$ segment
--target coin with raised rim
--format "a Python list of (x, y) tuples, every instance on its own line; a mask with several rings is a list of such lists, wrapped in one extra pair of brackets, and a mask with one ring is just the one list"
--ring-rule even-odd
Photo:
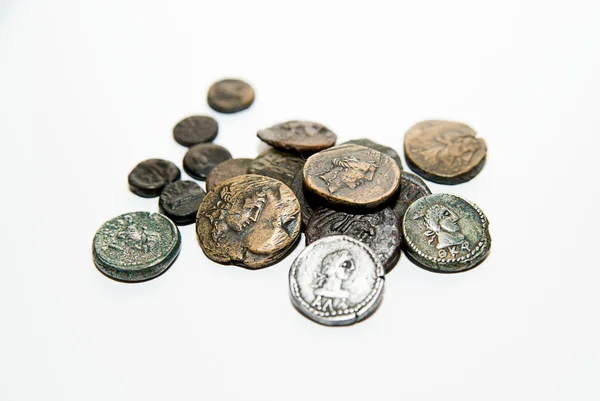
[(210, 107), (215, 110), (222, 113), (235, 113), (246, 109), (250, 107), (254, 101), (255, 95), (253, 88), (245, 82), (238, 79), (224, 79), (213, 84), (210, 88), (208, 92), (207, 100)]
[(166, 185), (180, 179), (181, 173), (178, 167), (173, 163), (169, 161), (161, 159), (150, 159), (139, 163), (129, 174), (128, 179), (129, 187), (132, 192), (139, 196), (145, 197), (149, 198), (159, 196)]
[(294, 120), (274, 125), (274, 126), (264, 129), (258, 131), (257, 136), (263, 141), (278, 149), (299, 152), (316, 152), (330, 147), (334, 145), (337, 139), (337, 135), (322, 124), (309, 121), (298, 121)]

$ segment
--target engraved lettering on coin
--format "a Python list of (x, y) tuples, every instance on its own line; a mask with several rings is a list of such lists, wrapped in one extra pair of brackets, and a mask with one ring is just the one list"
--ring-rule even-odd
[(257, 136), (263, 141), (278, 149), (295, 151), (300, 152), (316, 152), (330, 147), (335, 144), (337, 137), (333, 132), (326, 127), (318, 123), (307, 121), (289, 121), (287, 122), (278, 124), (266, 129), (258, 131)]
[(205, 195), (205, 191), (194, 181), (177, 181), (166, 186), (159, 198), (159, 211), (164, 214), (177, 224), (182, 225), (190, 224), (195, 222), (196, 214), (199, 206)]
[(354, 144), (363, 146), (368, 147), (374, 149), (391, 157), (397, 164), (401, 171), (403, 169), (401, 160), (398, 154), (395, 150), (391, 148), (377, 143), (370, 140), (366, 138), (360, 138), (362, 139), (351, 140), (342, 144)]
[(184, 170), (192, 177), (199, 180), (206, 180), (207, 176), (216, 165), (232, 158), (232, 157), (229, 151), (223, 147), (215, 144), (207, 143), (203, 143), (194, 146), (190, 148), (184, 157), (183, 162)]
[(159, 195), (167, 184), (180, 179), (181, 173), (179, 169), (174, 163), (160, 159), (149, 159), (138, 164), (130, 173), (128, 177), (129, 188), (134, 193), (143, 197), (155, 197)]
[(173, 135), (175, 140), (180, 144), (187, 147), (190, 147), (200, 143), (212, 142), (216, 138), (218, 131), (218, 124), (214, 119), (208, 116), (190, 116), (179, 122), (173, 129)]
[(270, 149), (258, 155), (248, 169), (248, 173), (262, 175), (276, 179), (290, 187), (297, 172), (301, 170), (304, 165), (305, 161), (303, 158), (295, 154), (281, 151), (274, 149)]
[(206, 180), (206, 188), (208, 192), (221, 183), (231, 178), (246, 174), (248, 169), (253, 161), (253, 159), (236, 158), (234, 159), (227, 160), (215, 166), (209, 174)]
[(254, 91), (250, 85), (238, 79), (226, 79), (217, 82), (210, 87), (207, 98), (208, 103), (211, 108), (219, 112), (226, 113), (234, 113), (249, 108), (253, 102), (255, 96)]

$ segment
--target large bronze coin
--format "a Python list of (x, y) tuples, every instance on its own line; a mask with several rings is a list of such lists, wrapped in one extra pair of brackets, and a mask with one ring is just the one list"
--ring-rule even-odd
[(179, 122), (173, 129), (173, 134), (175, 141), (184, 146), (189, 147), (201, 143), (212, 142), (218, 134), (218, 123), (212, 118), (208, 116), (190, 116)]
[(265, 267), (277, 262), (286, 255), (299, 236), (301, 220), (300, 206), (293, 192), (279, 181), (271, 178), (257, 175), (242, 175), (223, 182), (206, 195), (198, 210), (196, 222), (196, 229), (199, 242), (205, 254), (214, 261), (225, 264), (230, 263), (253, 269)]
[(166, 185), (180, 179), (181, 173), (178, 167), (172, 162), (161, 159), (149, 159), (138, 164), (130, 173), (128, 177), (129, 188), (134, 193), (140, 196), (149, 198), (159, 196)]
[(365, 138), (360, 138), (362, 139), (351, 140), (344, 143), (345, 144), (354, 144), (368, 147), (376, 150), (389, 156), (395, 160), (401, 170), (403, 169), (401, 160), (397, 152), (393, 149), (387, 146), (382, 145), (375, 142), (369, 139)]
[(236, 158), (238, 159), (233, 159), (227, 160), (215, 166), (206, 178), (206, 190), (209, 191), (213, 189), (222, 182), (234, 177), (246, 174), (249, 167), (254, 159)]
[(190, 148), (185, 155), (183, 161), (184, 170), (192, 177), (199, 180), (206, 180), (207, 176), (215, 166), (223, 162), (232, 158), (230, 152), (225, 148), (219, 145), (208, 143), (201, 143)]
[(316, 152), (331, 147), (335, 144), (337, 137), (333, 132), (326, 127), (318, 123), (307, 121), (289, 121), (287, 122), (278, 124), (266, 129), (259, 130), (257, 136), (263, 141), (278, 149), (295, 151), (300, 152)]
[(308, 158), (303, 170), (305, 186), (310, 190), (331, 203), (352, 207), (374, 207), (384, 202), (395, 194), (400, 185), (400, 169), (392, 158), (373, 149), (357, 145), (347, 144), (324, 150)]
[(470, 180), (478, 174), (484, 166), (486, 158), (486, 145), (484, 140), (476, 137), (476, 132), (466, 124), (456, 122), (435, 120), (429, 120), (418, 123), (407, 131), (404, 140), (404, 148), (407, 163), (412, 170), (424, 178), (437, 183), (446, 184), (459, 184)]
[(254, 100), (255, 94), (251, 86), (245, 82), (237, 79), (226, 79), (217, 82), (210, 87), (207, 98), (208, 103), (211, 108), (219, 112), (226, 113), (233, 113), (244, 110), (250, 107)]
[(301, 170), (304, 165), (305, 161), (303, 158), (295, 154), (281, 151), (274, 149), (270, 149), (258, 155), (248, 169), (247, 173), (262, 175), (276, 179), (284, 183), (289, 187), (291, 184), (297, 172)]
[(390, 206), (391, 206), (397, 217), (399, 222), (401, 223), (404, 215), (409, 206), (418, 199), (431, 194), (430, 190), (421, 178), (416, 175), (402, 170), (401, 175), (401, 181), (400, 190), (396, 198)]

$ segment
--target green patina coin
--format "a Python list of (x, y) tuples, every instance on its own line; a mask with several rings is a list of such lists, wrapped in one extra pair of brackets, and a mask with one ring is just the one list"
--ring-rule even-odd
[(133, 212), (118, 216), (104, 223), (96, 233), (93, 242), (93, 257), (94, 263), (99, 270), (109, 277), (119, 281), (134, 282), (149, 280), (163, 273), (173, 262), (179, 253), (181, 245), (181, 238), (180, 233), (176, 225), (162, 214), (146, 212)]

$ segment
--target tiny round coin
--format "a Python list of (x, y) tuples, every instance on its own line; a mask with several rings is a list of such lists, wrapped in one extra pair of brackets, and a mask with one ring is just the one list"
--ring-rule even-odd
[(167, 185), (159, 197), (159, 211), (165, 215), (178, 225), (186, 225), (195, 222), (196, 214), (199, 206), (205, 195), (205, 191), (194, 181), (177, 181)]
[(337, 136), (333, 132), (323, 125), (318, 123), (307, 121), (288, 121), (258, 131), (257, 136), (263, 141), (278, 149), (300, 152), (316, 152), (333, 146), (337, 140)]
[(320, 324), (333, 326), (350, 325), (362, 320), (371, 315), (381, 303), (384, 286), (384, 270), (378, 258), (369, 247), (359, 241), (347, 236), (331, 236), (315, 241), (304, 249), (293, 263), (289, 273), (289, 280), (292, 303), (304, 316)]
[(437, 183), (452, 185), (468, 181), (475, 177), (481, 170), (485, 163), (487, 151), (485, 141), (480, 138), (476, 138), (476, 132), (466, 124), (456, 122), (436, 120), (428, 120), (419, 123), (410, 128), (405, 135), (404, 142), (404, 149), (407, 163), (412, 170), (424, 178)]
[(388, 207), (372, 213), (364, 214), (353, 214), (320, 207), (314, 213), (307, 225), (305, 236), (307, 245), (322, 238), (337, 235), (347, 235), (364, 243), (377, 255), (387, 273), (395, 266), (400, 255), (401, 235), (397, 218), (393, 211)]
[(324, 150), (308, 158), (303, 170), (305, 187), (331, 203), (352, 207), (364, 207), (368, 208), (378, 206), (395, 194), (400, 184), (400, 169), (394, 160), (388, 156), (368, 147), (350, 144), (346, 144)]
[(254, 100), (255, 94), (251, 86), (245, 82), (237, 79), (224, 79), (213, 84), (210, 88), (208, 92), (207, 100), (210, 107), (215, 110), (222, 113), (235, 113), (246, 109), (250, 107)]
[(227, 160), (215, 166), (206, 178), (206, 187), (207, 191), (210, 191), (222, 182), (234, 177), (246, 174), (248, 169), (254, 159), (237, 158), (233, 159)]
[(301, 208), (302, 218), (302, 227), (305, 228), (308, 222), (312, 216), (315, 210), (319, 205), (318, 201), (313, 194), (306, 190), (304, 186), (303, 172), (301, 170), (296, 173), (296, 175), (290, 187), (296, 196), (299, 202)]
[(96, 233), (93, 242), (93, 260), (97, 268), (107, 276), (116, 280), (128, 282), (137, 282), (151, 279), (161, 274), (173, 263), (180, 251), (181, 241), (180, 233), (176, 225), (166, 217), (158, 213), (140, 212), (133, 212), (118, 216), (104, 223)]
[(175, 141), (184, 146), (190, 147), (200, 143), (212, 142), (216, 138), (218, 131), (218, 124), (216, 120), (208, 116), (190, 116), (179, 122), (173, 129), (173, 134)]
[(401, 171), (403, 169), (402, 164), (400, 157), (397, 152), (393, 149), (389, 147), (379, 144), (369, 139), (365, 138), (360, 138), (362, 139), (351, 140), (344, 143), (345, 144), (354, 144), (368, 147), (374, 149), (391, 157), (397, 164)]
[(158, 197), (166, 185), (180, 179), (181, 173), (178, 167), (172, 162), (160, 159), (149, 159), (138, 164), (130, 173), (128, 177), (129, 188), (134, 193), (143, 197)]
[(222, 146), (209, 143), (203, 143), (191, 147), (184, 156), (183, 163), (184, 170), (192, 177), (199, 180), (206, 180), (207, 176), (216, 165), (232, 158), (230, 152)]
[(398, 195), (391, 206), (399, 221), (401, 223), (406, 211), (411, 204), (418, 199), (431, 194), (430, 190), (421, 178), (416, 175), (402, 170), (401, 175), (401, 183)]
[(231, 263), (253, 269), (266, 267), (278, 261), (287, 254), (299, 236), (301, 220), (300, 206), (293, 192), (279, 181), (271, 178), (252, 174), (248, 174), (232, 178), (222, 183), (207, 193), (198, 210), (196, 224), (196, 230), (199, 242), (204, 252), (210, 259), (219, 263)]
[(403, 229), (404, 239), (407, 246), (407, 255), (420, 266), (429, 270), (448, 273), (465, 271), (478, 265), (488, 255), (491, 245), (488, 220), (479, 207), (460, 197), (448, 194), (434, 194), (419, 199), (409, 206), (404, 216), (403, 223)]
[(295, 154), (281, 151), (274, 149), (269, 149), (257, 156), (248, 169), (247, 173), (262, 175), (276, 179), (282, 182), (290, 187), (297, 172), (301, 170), (304, 165), (305, 161), (303, 158)]

